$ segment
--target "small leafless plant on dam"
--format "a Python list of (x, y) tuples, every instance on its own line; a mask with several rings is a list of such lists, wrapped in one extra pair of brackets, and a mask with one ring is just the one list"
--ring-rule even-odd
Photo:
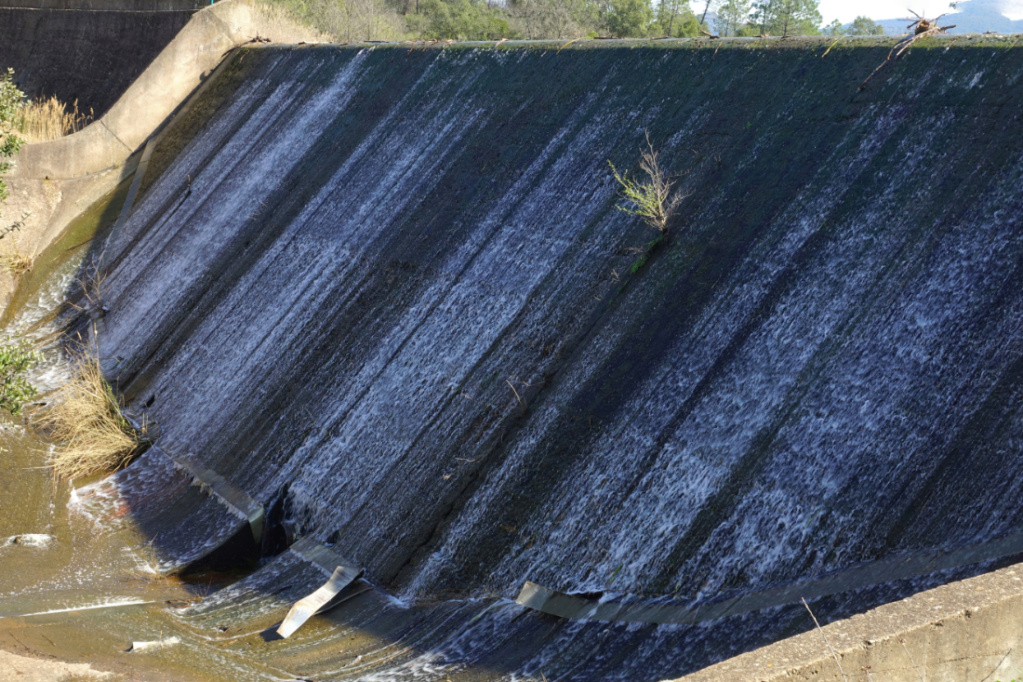
[(949, 29), (957, 27), (954, 25), (940, 26), (936, 23), (946, 15), (942, 14), (932, 21), (912, 10), (909, 10), (917, 19), (905, 19), (912, 22), (906, 27), (913, 32), (902, 39), (892, 48), (887, 57), (863, 82), (858, 89), (862, 91), (870, 80), (887, 64), (894, 58), (898, 58), (911, 47), (914, 43), (923, 38), (934, 35), (947, 33)]
[(657, 152), (654, 148), (647, 133), (646, 138), (647, 149), (641, 151), (640, 170), (648, 176), (646, 180), (639, 181), (629, 178), (627, 173), (619, 173), (610, 159), (608, 163), (620, 188), (620, 194), (630, 205), (618, 205), (617, 208), (627, 213), (641, 217), (645, 223), (662, 233), (666, 233), (668, 222), (675, 213), (683, 197), (678, 192), (673, 190), (674, 182), (660, 166)]
[(10, 240), (4, 243), (4, 248), (0, 250), (0, 267), (16, 278), (31, 268), (33, 261), (32, 257), (18, 247), (15, 234), (24, 226), (32, 212), (26, 211), (19, 220), (9, 225), (0, 228), (0, 242), (10, 235)]
[(14, 278), (17, 278), (30, 270), (33, 264), (33, 259), (29, 254), (19, 248), (16, 243), (12, 241), (10, 247), (0, 252), (0, 269), (4, 270)]

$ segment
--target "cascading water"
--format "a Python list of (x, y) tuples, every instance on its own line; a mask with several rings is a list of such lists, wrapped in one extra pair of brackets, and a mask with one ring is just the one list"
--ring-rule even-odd
[[(698, 602), (749, 594), (882, 561), (990, 542), (1023, 530), (1023, 511), (1009, 502), (1022, 472), (1023, 308), (1023, 153), (1018, 80), (1023, 52), (976, 41), (945, 49), (916, 49), (861, 93), (856, 87), (887, 49), (800, 46), (759, 49), (753, 43), (559, 50), (549, 45), (426, 49), (413, 46), (243, 50), (181, 125), (197, 132), (150, 186), (130, 218), (99, 253), (106, 275), (97, 339), (105, 368), (138, 412), (149, 411), (170, 450), (191, 456), (277, 515), (276, 523), (353, 559), (398, 600), (374, 592), (358, 597), (300, 645), (275, 644), (251, 659), (318, 678), (372, 678), (651, 679), (677, 675), (810, 625), (791, 607), (685, 626), (569, 622), (536, 615), (510, 602), (526, 579), (560, 590)], [(121, 479), (167, 568), (192, 561), (226, 540), (245, 519), (186, 485), (155, 495), (168, 460), (146, 454)], [(230, 615), (251, 633), (283, 616), (278, 607), (325, 577), (286, 552), (234, 588), (181, 616), (189, 628), (209, 634)], [(622, 211), (607, 162), (633, 167), (646, 133), (686, 198), (665, 239)], [(818, 610), (836, 616), (983, 568), (994, 558), (980, 551), (971, 565), (851, 591), (819, 602)], [(337, 641), (378, 637), (337, 651)]]

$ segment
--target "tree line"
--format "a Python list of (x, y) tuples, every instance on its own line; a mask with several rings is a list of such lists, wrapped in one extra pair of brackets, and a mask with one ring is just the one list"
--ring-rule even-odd
[(627, 38), (656, 37), (690, 37), (708, 33), (724, 36), (843, 35), (871, 35), (883, 33), (883, 28), (868, 18), (859, 16), (848, 28), (836, 21), (823, 27), (817, 0), (693, 0), (694, 6), (687, 0), (265, 0), (340, 41), (385, 40), (442, 40), (563, 39), (604, 37)]

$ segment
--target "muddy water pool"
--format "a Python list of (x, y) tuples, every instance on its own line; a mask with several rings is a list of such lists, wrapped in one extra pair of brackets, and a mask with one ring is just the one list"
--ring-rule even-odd
[[(158, 575), (148, 541), (133, 524), (130, 511), (107, 487), (56, 480), (46, 466), (49, 444), (18, 418), (0, 423), (0, 646), (19, 654), (93, 662), (106, 669), (129, 673), (132, 679), (178, 679), (171, 669), (157, 674), (144, 660), (118, 661), (134, 641), (153, 638), (149, 628), (169, 629), (158, 624), (166, 610), (194, 602), (198, 589), (179, 580)], [(55, 315), (78, 272), (87, 247), (81, 245), (56, 262), (51, 273), (21, 304), (1, 333), (5, 342), (27, 339), (39, 344), (44, 359), (31, 371), (31, 380), (42, 394), (40, 402), (66, 379), (68, 370)], [(183, 671), (181, 679), (194, 679)]]

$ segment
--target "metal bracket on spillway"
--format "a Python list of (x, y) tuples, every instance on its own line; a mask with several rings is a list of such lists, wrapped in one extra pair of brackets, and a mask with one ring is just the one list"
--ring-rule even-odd
[(325, 611), (339, 603), (339, 593), (363, 575), (364, 569), (345, 559), (329, 548), (308, 538), (302, 538), (288, 549), (296, 555), (330, 573), (330, 579), (317, 590), (296, 602), (292, 607), (276, 632), (285, 639), (292, 634), (312, 616)]
[(186, 456), (175, 454), (161, 443), (160, 450), (179, 466), (186, 471), (197, 481), (204, 485), (218, 498), (229, 507), (235, 510), (248, 520), (254, 541), (258, 544), (262, 541), (265, 524), (265, 511), (262, 505), (257, 502), (243, 491), (233, 485), (220, 475), (196, 461), (191, 455)]
[[(315, 591), (294, 604), (278, 629), (278, 634), (284, 638), (289, 637), (310, 618), (331, 608), (346, 599), (339, 594), (364, 574), (364, 569), (339, 555), (330, 548), (307, 537), (300, 539), (289, 547), (290, 551), (303, 560), (315, 565), (330, 576), (327, 582)], [(257, 544), (261, 542), (265, 526), (265, 508), (243, 491), (228, 482), (224, 477), (200, 463), (191, 455), (174, 454), (174, 445), (168, 446), (161, 442), (159, 450), (206, 488), (224, 504), (248, 520), (253, 538)]]
[(527, 581), (516, 599), (516, 603), (531, 609), (566, 619), (661, 624), (693, 624), (756, 609), (736, 607), (742, 596), (715, 602), (647, 601), (627, 602), (604, 600), (600, 597), (564, 593)]
[(298, 539), (287, 549), (303, 560), (318, 566), (329, 575), (334, 571), (335, 567), (339, 565), (354, 566), (355, 564), (339, 554), (331, 548), (314, 540), (308, 536)]
[(606, 601), (587, 596), (564, 593), (527, 581), (516, 599), (516, 603), (531, 609), (566, 619), (652, 623), (672, 623), (689, 624), (722, 616), (728, 612), (731, 601), (718, 606), (716, 614), (701, 613), (688, 603), (630, 603)]
[(712, 601), (613, 601), (597, 596), (564, 593), (527, 581), (516, 599), (518, 604), (534, 610), (567, 619), (650, 623), (657, 624), (692, 624), (784, 605), (798, 604), (802, 598), (815, 599), (840, 593), (922, 576), (1023, 554), (1023, 531), (996, 539), (952, 549), (939, 549), (917, 554), (873, 561), (839, 572), (749, 593), (719, 598)]

